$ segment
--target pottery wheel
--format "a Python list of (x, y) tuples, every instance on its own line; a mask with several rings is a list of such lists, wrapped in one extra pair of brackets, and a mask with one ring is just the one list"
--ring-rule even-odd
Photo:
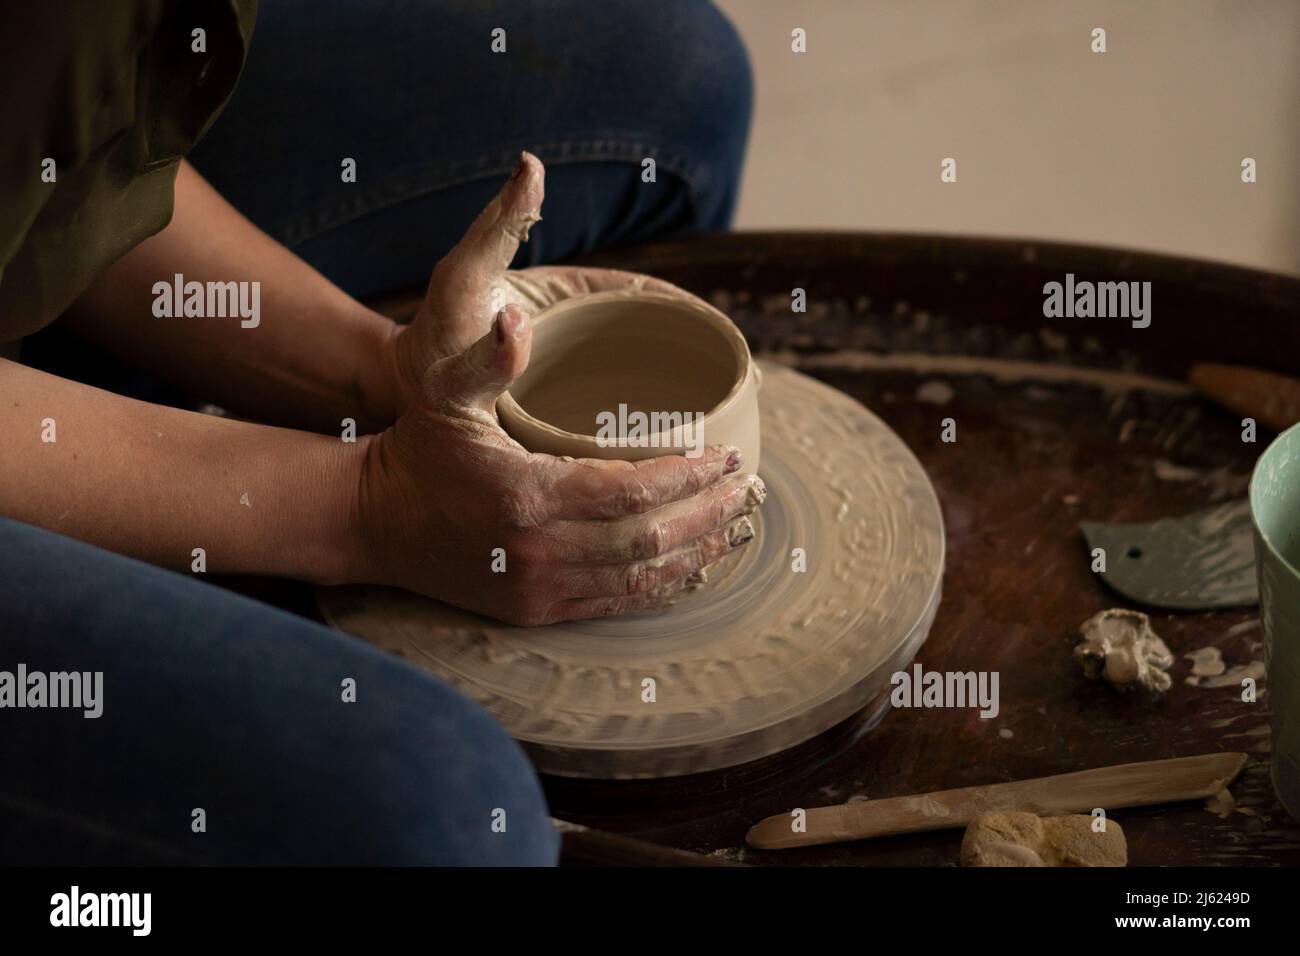
[[(374, 587), (326, 588), (318, 593), (323, 614), (332, 625), (400, 655), (459, 688), (493, 714), (525, 747), (541, 772), (576, 777), (633, 778), (673, 776), (736, 765), (795, 746), (887, 695), (892, 674), (911, 661), (928, 634), (938, 604), (944, 552), (943, 520), (934, 491), (918, 460), (885, 424), (855, 401), (818, 381), (766, 363), (760, 395), (763, 477), (769, 495), (755, 517), (756, 539), (711, 576), (708, 584), (664, 611), (525, 629), (483, 618), (406, 592)], [(796, 547), (806, 555), (806, 572), (794, 571)], [(647, 677), (653, 679), (654, 701), (644, 700)]]

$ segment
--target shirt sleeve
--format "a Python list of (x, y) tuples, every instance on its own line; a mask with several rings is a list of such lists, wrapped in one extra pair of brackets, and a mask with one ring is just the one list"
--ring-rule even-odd
[(6, 5), (0, 40), (0, 115), (0, 342), (19, 338), (52, 321), (113, 261), (166, 224), (171, 215), (172, 185), (179, 160), (217, 116), (237, 82), (252, 34), (256, 0), (26, 0)]

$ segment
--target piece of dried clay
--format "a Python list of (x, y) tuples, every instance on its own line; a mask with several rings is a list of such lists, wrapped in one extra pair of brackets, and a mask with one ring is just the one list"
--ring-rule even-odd
[(1114, 820), (1105, 819), (1103, 829), (1094, 829), (1094, 818), (1087, 815), (1069, 815), (1043, 818), (1028, 812), (991, 813), (977, 818), (968, 825), (961, 847), (960, 865), (978, 867), (1033, 867), (1056, 866), (1093, 867), (1122, 867), (1127, 865), (1127, 845), (1122, 829)]
[(1183, 654), (1184, 658), (1192, 661), (1191, 674), (1197, 677), (1214, 677), (1222, 674), (1227, 670), (1221, 653), (1217, 647), (1207, 646), (1191, 653)]
[(1080, 632), (1083, 639), (1073, 650), (1087, 676), (1092, 679), (1103, 678), (1116, 688), (1125, 690), (1135, 684), (1155, 693), (1167, 690), (1171, 684), (1171, 678), (1166, 672), (1175, 660), (1169, 649), (1151, 628), (1148, 616), (1142, 612), (1120, 609), (1109, 609), (1093, 616), (1081, 625)]
[(1225, 787), (1205, 799), (1205, 809), (1222, 818), (1228, 818), (1236, 809), (1236, 803), (1230, 791)]
[(505, 231), (521, 242), (528, 242), (531, 227), (543, 219), (536, 210), (518, 217), (516, 224), (505, 226)]
[(1240, 687), (1244, 679), (1249, 679), (1258, 681), (1266, 676), (1266, 664), (1262, 661), (1252, 661), (1244, 665), (1235, 665), (1219, 675), (1206, 677), (1193, 674), (1184, 681), (1191, 686), (1203, 688), (1217, 688), (1231, 686)]
[(728, 545), (734, 548), (746, 543), (753, 539), (755, 532), (753, 524), (748, 516), (743, 515), (729, 524), (725, 529), (725, 535)]

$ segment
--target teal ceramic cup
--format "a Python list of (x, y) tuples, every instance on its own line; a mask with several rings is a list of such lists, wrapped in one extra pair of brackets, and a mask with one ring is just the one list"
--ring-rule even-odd
[(1281, 434), (1258, 459), (1249, 487), (1268, 679), (1268, 700), (1271, 714), (1273, 783), (1279, 799), (1292, 817), (1300, 822), (1300, 424)]

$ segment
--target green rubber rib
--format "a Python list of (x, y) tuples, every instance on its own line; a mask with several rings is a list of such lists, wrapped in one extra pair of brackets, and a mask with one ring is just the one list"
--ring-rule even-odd
[(1253, 548), (1253, 533), (1248, 500), (1216, 506), (1181, 518), (1170, 518), (1148, 523), (1122, 524), (1083, 522), (1079, 525), (1090, 549), (1103, 548), (1106, 554), (1106, 570), (1099, 575), (1109, 587), (1138, 603), (1161, 608), (1191, 610), (1256, 605), (1259, 600)]

